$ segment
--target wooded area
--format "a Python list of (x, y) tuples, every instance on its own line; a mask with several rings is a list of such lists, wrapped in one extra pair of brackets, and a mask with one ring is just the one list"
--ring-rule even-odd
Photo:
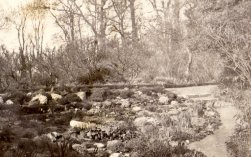
[[(246, 157), (251, 156), (251, 98), (251, 0), (30, 0), (24, 1), (14, 9), (1, 6), (9, 1), (0, 1), (0, 31), (0, 157), (142, 157), (196, 157), (215, 156)], [(14, 32), (13, 46), (6, 42)]]
[[(147, 0), (149, 10), (153, 10), (150, 17), (145, 17), (142, 11), (143, 3), (139, 0), (65, 0), (48, 1), (44, 0), (34, 0), (16, 10), (2, 14), (1, 25), (2, 30), (14, 26), (16, 30), (16, 40), (19, 45), (19, 50), (12, 51), (2, 44), (0, 62), (2, 71), (0, 84), (1, 90), (18, 87), (25, 88), (36, 85), (45, 85), (50, 86), (58, 84), (91, 84), (97, 82), (152, 82), (158, 80), (180, 84), (185, 83), (219, 82), (222, 78), (226, 81), (243, 82), (248, 85), (250, 81), (249, 55), (250, 45), (250, 2), (246, 0), (202, 1), (194, 0), (190, 1), (180, 0), (173, 1)], [(61, 39), (60, 45), (56, 47), (45, 46), (44, 39), (45, 21), (48, 17), (53, 18), (55, 25), (61, 33), (55, 34), (55, 40)]]

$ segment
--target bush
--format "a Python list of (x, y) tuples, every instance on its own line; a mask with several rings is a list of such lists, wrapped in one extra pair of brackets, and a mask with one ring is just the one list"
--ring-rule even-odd
[(107, 76), (109, 76), (111, 73), (109, 69), (105, 68), (100, 68), (93, 70), (86, 74), (82, 75), (77, 78), (77, 82), (80, 84), (84, 84), (91, 85), (94, 83), (101, 82), (99, 83), (104, 83)]

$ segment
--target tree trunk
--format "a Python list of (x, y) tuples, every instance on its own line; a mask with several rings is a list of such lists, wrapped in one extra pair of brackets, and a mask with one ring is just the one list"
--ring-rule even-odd
[(106, 51), (105, 36), (106, 36), (105, 29), (106, 31), (105, 22), (105, 12), (104, 8), (106, 1), (107, 0), (101, 0), (100, 16), (100, 32), (99, 39), (100, 49), (103, 53), (104, 52)]
[(135, 0), (130, 0), (130, 10), (131, 18), (132, 32), (132, 36), (133, 42), (136, 42), (138, 38), (138, 35), (136, 22), (135, 7)]
[(185, 76), (189, 79), (190, 78), (190, 74), (192, 65), (192, 58), (193, 58), (192, 54), (189, 49), (190, 48), (186, 48), (186, 49), (188, 56), (188, 61), (185, 73)]

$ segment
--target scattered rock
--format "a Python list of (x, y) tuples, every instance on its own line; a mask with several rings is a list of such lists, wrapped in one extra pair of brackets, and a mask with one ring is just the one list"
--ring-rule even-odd
[(89, 148), (86, 150), (90, 153), (95, 153), (97, 149), (95, 148)]
[(122, 153), (114, 153), (109, 156), (111, 157), (122, 157), (123, 156)]
[(97, 108), (101, 108), (103, 104), (102, 102), (93, 102), (93, 106)]
[(162, 104), (168, 104), (169, 100), (169, 98), (165, 96), (160, 96), (159, 99), (159, 103)]
[(4, 103), (4, 101), (2, 97), (0, 97), (0, 105)]
[(53, 100), (57, 101), (58, 100), (62, 99), (62, 96), (58, 94), (52, 93), (50, 93)]
[(129, 108), (130, 106), (131, 105), (129, 100), (127, 99), (121, 99), (121, 107), (124, 108)]
[(172, 102), (171, 100), (171, 105), (173, 106), (177, 106), (179, 104), (178, 101), (173, 100)]
[(83, 101), (85, 98), (86, 93), (84, 92), (79, 92), (75, 94)]
[(95, 146), (98, 148), (104, 148), (106, 146), (102, 143), (94, 143), (94, 147)]
[(106, 107), (111, 107), (112, 106), (112, 102), (107, 100), (103, 102), (103, 106)]
[(73, 128), (77, 128), (84, 129), (96, 127), (96, 124), (95, 123), (85, 122), (84, 122), (73, 120), (70, 121), (70, 126)]
[(48, 99), (45, 95), (39, 94), (37, 95), (36, 96), (32, 98), (30, 102), (34, 102), (34, 101), (38, 100), (40, 104), (44, 105), (47, 104), (48, 100)]
[(138, 112), (142, 110), (142, 108), (138, 106), (136, 106), (132, 108), (133, 113), (134, 112)]
[(213, 117), (217, 115), (216, 114), (214, 111), (205, 111), (204, 115), (209, 117)]
[(8, 100), (4, 103), (7, 105), (13, 105), (14, 104), (12, 100)]
[(124, 156), (125, 157), (130, 157), (130, 154), (129, 153), (125, 153)]

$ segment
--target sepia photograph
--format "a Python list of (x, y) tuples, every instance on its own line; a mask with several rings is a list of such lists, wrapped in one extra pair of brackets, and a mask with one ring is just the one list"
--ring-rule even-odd
[(251, 157), (251, 0), (0, 0), (0, 157)]

